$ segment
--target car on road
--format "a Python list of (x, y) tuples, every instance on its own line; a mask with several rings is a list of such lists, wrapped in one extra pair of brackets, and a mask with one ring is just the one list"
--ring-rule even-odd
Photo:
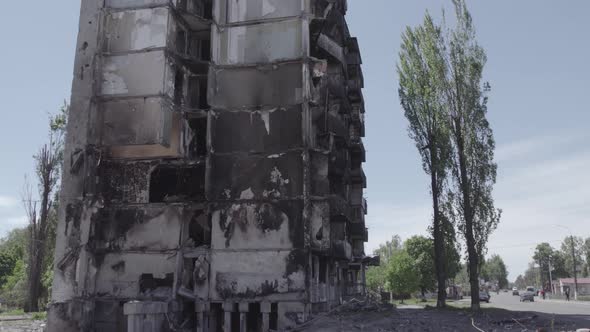
[(534, 295), (532, 296), (537, 296), (538, 294), (538, 290), (537, 290), (532, 286), (527, 286), (526, 291), (528, 292), (530, 292)]
[(491, 297), (488, 292), (484, 291), (480, 291), (479, 293), (479, 297), (480, 301), (488, 303), (490, 302), (490, 297)]
[(517, 287), (513, 287), (512, 292), (513, 296), (517, 296), (519, 295), (519, 291)]
[(528, 290), (528, 287), (527, 290), (521, 293), (520, 296), (520, 302), (528, 301), (533, 302), (534, 302), (534, 298), (535, 294), (534, 292)]

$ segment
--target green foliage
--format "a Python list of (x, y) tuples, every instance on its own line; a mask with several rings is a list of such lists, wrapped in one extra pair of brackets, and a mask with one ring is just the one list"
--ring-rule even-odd
[(393, 235), (391, 241), (387, 241), (385, 244), (380, 244), (378, 249), (374, 250), (374, 255), (380, 256), (381, 262), (382, 264), (386, 264), (390, 259), (391, 257), (395, 256), (398, 252), (402, 250), (402, 239), (397, 235)]
[(527, 282), (526, 282), (524, 277), (522, 276), (524, 275), (518, 275), (513, 285), (519, 289), (523, 289), (527, 286)]
[(457, 236), (455, 226), (447, 216), (446, 205), (443, 209), (443, 213), (441, 213), (441, 225), (444, 238), (445, 256), (445, 262), (446, 276), (448, 280), (453, 280), (461, 270), (462, 267), (461, 263), (461, 259), (460, 248), (457, 242)]
[(26, 228), (13, 229), (5, 238), (0, 240), (0, 257), (11, 264), (12, 268), (8, 269), (9, 266), (3, 266), (7, 268), (1, 277), (0, 290), (0, 296), (9, 307), (23, 307), (26, 296), (27, 274), (26, 276), (28, 249), (27, 245), (28, 241)]
[(548, 243), (541, 243), (536, 247), (533, 259), (540, 267), (540, 274), (541, 284), (546, 286), (549, 285), (550, 278), (554, 279), (569, 277), (571, 273), (566, 269), (564, 253), (555, 249)]
[(7, 279), (12, 273), (15, 267), (17, 260), (15, 256), (10, 254), (6, 252), (0, 251), (0, 287), (1, 287), (6, 283)]
[(585, 241), (583, 246), (583, 250), (585, 257), (586, 263), (589, 267), (590, 265), (590, 237), (587, 237)]
[(4, 316), (17, 316), (24, 315), (25, 313), (23, 309), (11, 309), (13, 310), (3, 311), (1, 315)]
[[(46, 193), (43, 197), (43, 202), (47, 202), (46, 206), (41, 208), (32, 215), (39, 217), (44, 216), (43, 211), (46, 217), (44, 225), (38, 231), (37, 238), (43, 241), (40, 263), (40, 287), (39, 302), (43, 305), (48, 304), (53, 276), (53, 253), (55, 244), (57, 221), (57, 204), (50, 202), (53, 195), (53, 202), (57, 201), (57, 193), (52, 189), (48, 191), (47, 188), (57, 188), (63, 160), (63, 143), (69, 110), (69, 106), (65, 102), (58, 114), (50, 116), (49, 121), (50, 134), (48, 143), (35, 155), (36, 165), (35, 170), (40, 180), (39, 187), (40, 193)], [(28, 272), (31, 268), (30, 260), (32, 256), (29, 252), (30, 237), (34, 228), (29, 227), (12, 230), (6, 237), (0, 240), (0, 297), (11, 307), (24, 307), (29, 293), (28, 286), (29, 279)], [(51, 160), (52, 171), (48, 172), (41, 164)]]
[(584, 258), (584, 245), (585, 243), (582, 237), (573, 236), (573, 243), (572, 241), (572, 237), (568, 236), (563, 241), (561, 245), (561, 253), (564, 260), (564, 267), (567, 272), (573, 277), (574, 265), (574, 258), (572, 254), (572, 245), (573, 247), (573, 252), (575, 256), (576, 266), (577, 270), (581, 271), (585, 260)]
[(387, 280), (387, 270), (392, 258), (394, 257), (402, 251), (402, 240), (398, 235), (394, 235), (391, 240), (379, 245), (378, 249), (374, 250), (374, 255), (378, 255), (380, 257), (381, 265), (376, 267), (370, 267), (367, 269), (366, 276), (367, 288), (374, 292), (379, 292), (388, 289)]
[[(424, 171), (431, 176), (431, 191), (433, 200), (434, 220), (432, 231), (435, 243), (435, 255), (439, 284), (441, 278), (440, 269), (447, 250), (441, 246), (443, 234), (440, 228), (444, 227), (440, 215), (442, 210), (453, 223), (457, 226), (465, 238), (470, 266), (472, 289), (478, 289), (478, 259), (485, 255), (488, 239), (499, 223), (501, 212), (495, 208), (492, 192), (496, 180), (497, 166), (494, 160), (495, 140), (486, 115), (490, 85), (482, 79), (487, 58), (484, 49), (478, 45), (471, 16), (464, 0), (453, 0), (456, 17), (456, 26), (452, 29), (437, 26), (427, 12), (423, 24), (413, 29), (408, 27), (402, 35), (402, 42), (397, 69), (400, 83), (399, 94), (404, 113), (409, 122), (409, 133), (420, 153)], [(472, 294), (473, 309), (479, 309), (477, 294)], [(446, 207), (440, 207), (441, 200), (447, 201)], [(448, 187), (448, 194), (443, 197), (443, 189)], [(447, 179), (447, 174), (453, 175), (451, 179)]]
[(418, 271), (419, 288), (423, 296), (428, 291), (433, 291), (436, 287), (436, 275), (434, 257), (434, 247), (432, 239), (421, 236), (414, 236), (405, 241), (404, 245), (404, 249), (414, 262), (414, 265)]
[(414, 28), (408, 27), (401, 37), (402, 41), (397, 70), (399, 77), (399, 95), (401, 104), (409, 124), (408, 132), (410, 137), (414, 142), (421, 157), (423, 170), (430, 176), (430, 190), (432, 197), (433, 218), (432, 231), (434, 244), (433, 249), (434, 270), (438, 284), (438, 306), (444, 306), (445, 298), (444, 293), (446, 277), (445, 272), (445, 253), (444, 236), (441, 217), (441, 198), (443, 194), (449, 168), (450, 154), (451, 149), (448, 122), (448, 108), (445, 104), (441, 86), (445, 68), (441, 30), (433, 21), (431, 16), (427, 13), (422, 24)]
[(392, 258), (387, 270), (387, 280), (390, 290), (394, 293), (404, 297), (404, 295), (410, 295), (419, 289), (419, 277), (420, 273), (418, 269), (415, 265), (415, 261), (411, 258), (409, 254), (404, 250)]
[(6, 278), (6, 282), (0, 290), (0, 298), (2, 298), (8, 306), (21, 308), (24, 307), (27, 291), (27, 281), (26, 268), (24, 260), (20, 259), (16, 263), (11, 275)]
[(66, 101), (64, 101), (64, 103), (60, 109), (58, 113), (58, 114), (50, 116), (49, 123), (50, 121), (50, 130), (53, 132), (58, 132), (65, 133), (70, 108)]
[(491, 258), (484, 263), (482, 269), (482, 275), (486, 281), (492, 281), (498, 283), (499, 288), (506, 288), (508, 285), (508, 279), (507, 281), (508, 274), (506, 266), (502, 259), (499, 255), (492, 255)]
[(460, 268), (458, 272), (455, 277), (454, 281), (456, 285), (461, 285), (466, 291), (469, 284), (469, 279), (468, 268), (466, 264), (460, 264)]
[(9, 255), (17, 258), (21, 258), (25, 256), (27, 252), (27, 242), (28, 236), (26, 228), (17, 228), (10, 231), (4, 238), (0, 240), (0, 251)]
[(43, 321), (47, 319), (47, 312), (36, 312), (31, 315), (31, 320)]
[(384, 263), (382, 263), (381, 266), (377, 266), (369, 267), (366, 272), (366, 286), (370, 291), (378, 293), (387, 289), (387, 280), (386, 275), (387, 265)]

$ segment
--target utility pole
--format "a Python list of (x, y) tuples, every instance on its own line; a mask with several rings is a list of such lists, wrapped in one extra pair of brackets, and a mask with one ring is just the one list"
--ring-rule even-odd
[(552, 294), (556, 293), (554, 291), (552, 279), (552, 274), (551, 269), (552, 271), (551, 263), (551, 259), (550, 257), (548, 264), (549, 269), (550, 285), (550, 289)]
[(577, 274), (577, 265), (575, 251), (574, 244), (574, 240), (573, 235), (570, 234), (571, 248), (572, 251), (573, 267), (574, 282), (575, 286), (574, 299), (577, 300), (578, 289)]

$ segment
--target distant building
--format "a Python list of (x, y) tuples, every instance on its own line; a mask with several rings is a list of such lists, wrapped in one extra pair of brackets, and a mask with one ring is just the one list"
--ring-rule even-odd
[[(555, 291), (556, 294), (561, 295), (565, 294), (565, 291), (568, 287), (570, 290), (570, 295), (572, 296), (574, 295), (575, 283), (574, 278), (562, 278), (553, 284), (556, 284)], [(590, 278), (577, 278), (578, 290), (578, 295), (590, 295)]]

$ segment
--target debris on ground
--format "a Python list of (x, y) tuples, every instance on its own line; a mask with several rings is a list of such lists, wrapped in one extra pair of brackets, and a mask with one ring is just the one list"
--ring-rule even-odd
[(46, 321), (36, 320), (32, 320), (29, 318), (25, 319), (15, 320), (0, 320), (0, 331), (5, 332), (44, 332), (46, 324)]
[(315, 317), (295, 330), (302, 332), (333, 332), (372, 331), (379, 332), (402, 331), (475, 331), (495, 332), (504, 331), (520, 332), (553, 331), (572, 331), (589, 326), (588, 321), (575, 316), (543, 314), (511, 311), (491, 308), (485, 309), (480, 314), (472, 314), (469, 310), (453, 308), (441, 309), (415, 309), (397, 308), (393, 305), (367, 300), (353, 299), (327, 313)]

